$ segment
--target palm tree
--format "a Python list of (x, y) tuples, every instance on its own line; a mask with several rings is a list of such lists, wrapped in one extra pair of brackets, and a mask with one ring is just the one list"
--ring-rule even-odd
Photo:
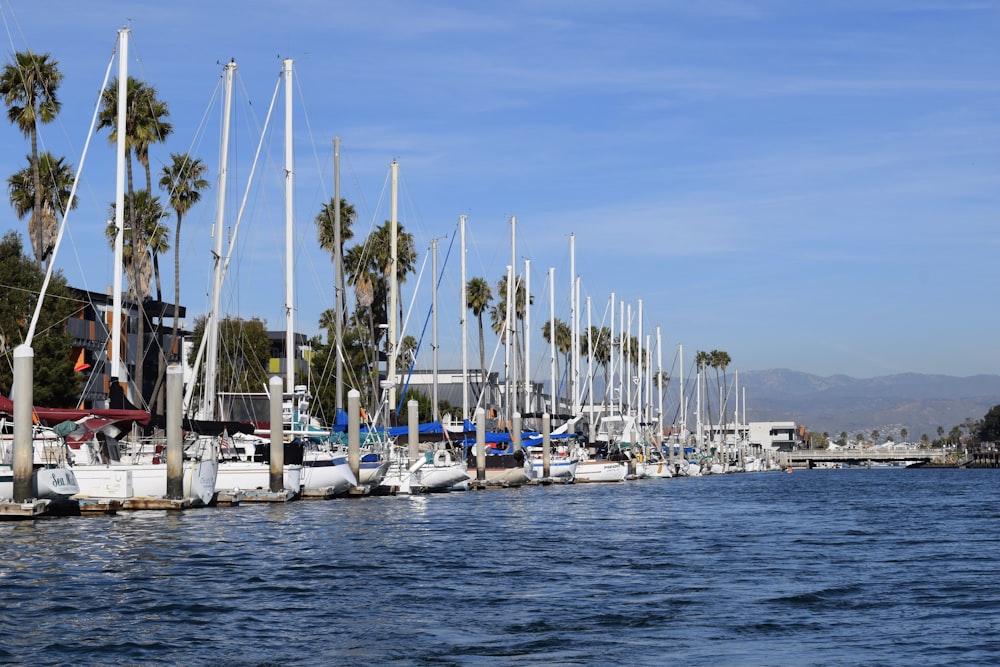
[(171, 344), (171, 354), (178, 356), (180, 352), (177, 344), (179, 328), (180, 280), (180, 239), (182, 220), (184, 216), (201, 198), (201, 192), (209, 187), (209, 182), (204, 178), (207, 168), (200, 158), (192, 158), (186, 153), (171, 153), (171, 163), (162, 168), (159, 185), (162, 190), (166, 191), (169, 205), (176, 215), (174, 239), (174, 301), (173, 326)]
[[(347, 274), (347, 283), (354, 288), (358, 308), (355, 315), (367, 314), (373, 350), (380, 350), (384, 329), (379, 326), (388, 323), (389, 285), (392, 267), (391, 254), (391, 221), (386, 221), (369, 234), (364, 243), (348, 249), (345, 258), (345, 270)], [(412, 234), (405, 231), (402, 225), (397, 223), (397, 242), (396, 273), (397, 287), (403, 283), (407, 275), (415, 272), (416, 252)], [(403, 308), (402, 300), (398, 299), (401, 314)], [(371, 398), (375, 399), (373, 390)]]
[[(41, 237), (41, 246), (49, 249), (49, 254), (54, 247), (58, 226), (57, 213), (66, 211), (73, 183), (73, 168), (64, 162), (64, 158), (57, 158), (48, 152), (44, 152), (38, 158), (37, 171), (31, 156), (27, 156), (28, 166), (20, 170), (8, 178), (8, 189), (11, 203), (20, 219), (30, 215), (29, 224), (29, 235), (33, 241)], [(40, 174), (41, 193), (36, 197), (35, 179), (36, 171)], [(36, 214), (35, 205), (40, 200), (40, 214)], [(76, 208), (78, 202), (74, 199), (71, 208)]]
[[(728, 390), (725, 373), (726, 368), (731, 361), (731, 357), (727, 352), (714, 349), (709, 354), (709, 364), (715, 369), (719, 396), (718, 406), (719, 410), (720, 425), (724, 421), (725, 407), (723, 399), (723, 387), (726, 386), (728, 395)], [(718, 376), (720, 368), (723, 373), (723, 381), (721, 384)], [(728, 403), (728, 397), (725, 402)]]
[(474, 277), (468, 281), (466, 291), (467, 308), (476, 316), (478, 324), (480, 365), (481, 371), (481, 382), (485, 385), (487, 376), (486, 371), (484, 341), (483, 315), (490, 306), (493, 297), (490, 286), (486, 279), (481, 277)]
[[(707, 389), (707, 383), (703, 375), (707, 372), (707, 367), (711, 365), (712, 361), (711, 353), (704, 351), (697, 351), (695, 358), (695, 364), (699, 371), (699, 379), (703, 382), (703, 386)], [(705, 403), (706, 407), (708, 423), (711, 424), (711, 416), (710, 403), (706, 397)]]
[[(572, 351), (572, 331), (570, 325), (557, 318), (554, 320), (555, 338), (554, 344), (556, 348), (564, 357), (564, 369), (569, 367), (569, 356)], [(542, 335), (544, 340), (551, 345), (553, 344), (552, 331), (552, 322), (547, 321), (543, 324), (542, 331)], [(560, 406), (560, 395), (559, 386), (551, 388), (555, 398), (554, 402), (554, 406)], [(558, 360), (557, 361), (557, 375), (559, 375)]]
[(47, 262), (54, 247), (56, 231), (51, 219), (43, 220), (43, 187), (37, 140), (38, 124), (52, 122), (62, 107), (55, 93), (63, 79), (56, 60), (50, 59), (50, 53), (36, 54), (28, 50), (13, 54), (13, 61), (5, 65), (0, 77), (0, 92), (8, 109), (8, 120), (15, 124), (31, 142), (30, 164), (32, 172), (34, 202), (31, 207), (32, 215), (29, 221), (29, 234), (36, 259), (40, 262)]
[[(110, 128), (109, 142), (116, 144), (119, 130), (125, 132), (127, 194), (128, 204), (126, 229), (131, 229), (131, 244), (138, 259), (146, 253), (147, 243), (143, 235), (145, 225), (138, 224), (136, 195), (133, 184), (133, 172), (131, 156), (135, 155), (145, 169), (147, 193), (152, 192), (152, 181), (149, 163), (148, 149), (151, 144), (161, 142), (172, 132), (172, 125), (165, 120), (169, 113), (166, 104), (157, 98), (155, 88), (129, 76), (126, 82), (125, 128), (118, 128), (118, 80), (114, 78), (102, 94), (102, 107), (99, 113), (97, 129)], [(144, 397), (143, 370), (145, 351), (145, 309), (144, 296), (138, 300), (137, 355), (135, 380), (140, 396)], [(132, 283), (146, 281), (150, 279), (140, 273), (144, 265), (139, 261), (131, 263), (130, 288), (136, 295), (148, 295), (148, 289), (133, 289)]]
[[(151, 197), (147, 191), (139, 190), (134, 195), (137, 224), (142, 228), (138, 233), (124, 236), (123, 257), (126, 272), (137, 278), (129, 284), (128, 293), (138, 304), (149, 297), (156, 274), (157, 254), (170, 250), (169, 229), (162, 222), (167, 215), (158, 197)], [(106, 235), (113, 246), (117, 228), (113, 220), (106, 226)], [(143, 247), (135, 246), (135, 239), (141, 236), (147, 240)], [(110, 215), (114, 219), (115, 207), (112, 203)]]
[[(581, 348), (592, 361), (603, 369), (604, 385), (608, 387), (608, 374), (609, 370), (611, 346), (610, 331), (609, 327), (601, 327), (591, 326), (589, 335), (586, 333), (580, 335)], [(605, 400), (608, 394), (605, 390)]]
[(318, 239), (321, 247), (333, 255), (338, 273), (338, 285), (342, 287), (345, 283), (344, 262), (344, 243), (352, 239), (354, 235), (352, 227), (357, 218), (355, 207), (342, 198), (340, 202), (340, 248), (334, 248), (336, 237), (335, 231), (336, 200), (332, 198), (324, 204), (315, 219), (318, 229)]

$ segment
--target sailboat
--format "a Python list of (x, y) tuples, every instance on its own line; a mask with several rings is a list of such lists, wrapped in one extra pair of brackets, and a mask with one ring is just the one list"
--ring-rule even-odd
[[(42, 422), (62, 424), (65, 428), (74, 475), (78, 483), (80, 497), (126, 498), (139, 496), (161, 498), (167, 497), (167, 467), (165, 458), (144, 457), (140, 449), (129, 456), (128, 447), (117, 438), (123, 432), (114, 424), (120, 420), (100, 415), (100, 410), (78, 410), (48, 411), (35, 407), (35, 413)], [(118, 131), (117, 152), (115, 270), (111, 339), (111, 395), (120, 392), (122, 294), (121, 283), (123, 260), (125, 152), (127, 95), (128, 29), (118, 30)], [(183, 470), (183, 498), (195, 504), (209, 504), (214, 496), (218, 463), (213, 449), (193, 441), (186, 452)], [(148, 423), (150, 416), (147, 411), (131, 410), (136, 414), (125, 416), (124, 421)]]
[[(282, 402), (282, 434), (291, 440), (285, 443), (285, 457), (283, 471), (283, 487), (296, 493), (302, 490), (323, 490), (335, 495), (346, 493), (359, 483), (349, 465), (347, 454), (332, 445), (330, 440), (331, 432), (314, 419), (309, 412), (310, 398), (307, 387), (295, 383), (295, 345), (293, 296), (292, 197), (293, 190), (292, 137), (292, 60), (284, 59), (282, 73), (285, 87), (286, 263), (286, 376)], [(269, 484), (270, 443), (263, 439), (271, 433), (268, 393), (238, 392), (214, 393), (214, 383), (206, 383), (206, 400), (211, 403), (218, 401), (222, 419), (254, 422), (256, 429), (245, 450), (253, 447), (252, 459), (245, 456), (236, 460), (223, 460), (220, 466), (220, 488), (263, 488)], [(235, 64), (227, 65), (227, 98), (231, 91), (231, 77)], [(222, 200), (224, 188), (220, 187), (219, 215), (221, 219), (223, 207)], [(212, 351), (208, 363), (217, 363), (217, 351)], [(212, 317), (218, 319), (217, 298)], [(216, 280), (215, 290), (221, 289), (220, 275)], [(222, 256), (220, 247), (215, 257)], [(218, 248), (222, 237), (216, 240)]]

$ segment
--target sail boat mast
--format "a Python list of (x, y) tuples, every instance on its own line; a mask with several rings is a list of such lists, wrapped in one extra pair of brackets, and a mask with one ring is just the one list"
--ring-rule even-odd
[(285, 144), (284, 148), (285, 170), (285, 265), (286, 357), (286, 392), (293, 393), (295, 384), (295, 355), (293, 261), (293, 180), (292, 105), (293, 98), (292, 87), (292, 59), (284, 59), (283, 64), (285, 87)]
[(396, 358), (397, 354), (396, 333), (397, 289), (398, 217), (398, 162), (394, 159), (391, 166), (392, 180), (390, 230), (390, 243), (389, 276), (390, 283), (389, 296), (389, 306), (387, 315), (388, 333), (388, 359), (387, 374), (389, 419), (386, 425), (392, 425), (392, 414), (396, 408)]
[(459, 215), (461, 254), (461, 269), (460, 302), (462, 346), (461, 350), (462, 362), (462, 416), (463, 426), (469, 415), (468, 374), (468, 347), (467, 343), (468, 327), (467, 317), (468, 305), (466, 266), (466, 215)]
[(343, 394), (343, 371), (344, 361), (342, 353), (343, 341), (344, 286), (343, 281), (343, 258), (341, 250), (342, 239), (341, 222), (340, 169), (340, 137), (334, 137), (334, 235), (335, 257), (334, 263), (335, 277), (335, 323), (336, 387), (335, 404), (337, 415), (344, 409)]
[(202, 404), (202, 418), (213, 419), (217, 417), (216, 405), (217, 401), (217, 371), (219, 360), (219, 319), (221, 308), (222, 283), (224, 274), (223, 253), (224, 218), (226, 201), (232, 89), (233, 75), (236, 68), (235, 61), (231, 61), (224, 68), (224, 94), (222, 135), (220, 145), (220, 153), (215, 224), (213, 258), (214, 263), (212, 301), (211, 311), (206, 326), (205, 337), (207, 341), (207, 356), (204, 394)]
[(110, 378), (112, 384), (117, 383), (121, 377), (121, 348), (122, 272), (124, 248), (124, 220), (125, 178), (127, 106), (127, 85), (128, 39), (130, 30), (122, 29), (118, 31), (119, 41), (117, 131), (116, 153), (117, 160), (115, 207), (115, 220), (116, 232), (114, 246), (114, 272), (111, 340), (112, 344), (111, 355)]

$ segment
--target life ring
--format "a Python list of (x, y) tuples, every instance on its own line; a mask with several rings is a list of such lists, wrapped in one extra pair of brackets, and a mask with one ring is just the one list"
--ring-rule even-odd
[(445, 450), (437, 450), (434, 455), (434, 464), (437, 466), (446, 466), (451, 464), (449, 453)]

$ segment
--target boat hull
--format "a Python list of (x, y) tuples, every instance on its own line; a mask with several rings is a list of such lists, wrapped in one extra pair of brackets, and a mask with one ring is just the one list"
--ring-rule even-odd
[(578, 462), (575, 480), (579, 482), (619, 482), (624, 481), (628, 473), (628, 464), (624, 461), (594, 460)]
[[(270, 464), (259, 462), (227, 461), (219, 464), (218, 480), (215, 488), (229, 490), (244, 489), (267, 489), (270, 485)], [(283, 487), (297, 494), (301, 492), (302, 466), (298, 465), (284, 465), (283, 470)]]
[[(79, 465), (74, 467), (73, 471), (79, 483), (79, 495), (98, 498), (167, 497), (167, 465), (162, 463), (136, 464), (117, 464)], [(185, 461), (182, 473), (184, 498), (205, 505), (212, 503), (217, 486), (219, 462), (213, 459)]]

